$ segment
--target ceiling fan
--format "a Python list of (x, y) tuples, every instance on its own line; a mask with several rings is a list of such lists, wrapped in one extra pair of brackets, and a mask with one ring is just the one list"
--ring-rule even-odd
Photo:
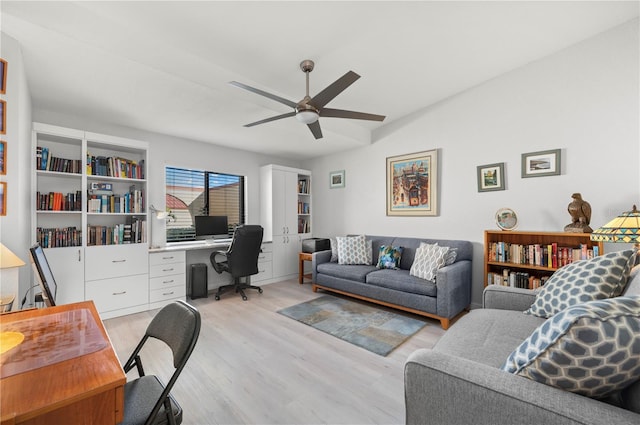
[(233, 85), (266, 97), (293, 108), (294, 111), (244, 125), (245, 128), (281, 119), (295, 116), (297, 120), (307, 125), (316, 140), (323, 137), (318, 118), (322, 117), (345, 118), (378, 121), (383, 121), (385, 116), (347, 110), (324, 108), (327, 104), (358, 79), (361, 76), (352, 71), (348, 72), (312, 98), (309, 95), (309, 74), (314, 68), (314, 62), (310, 60), (305, 60), (300, 63), (300, 68), (306, 75), (306, 96), (297, 103), (281, 97), (235, 81), (229, 83)]

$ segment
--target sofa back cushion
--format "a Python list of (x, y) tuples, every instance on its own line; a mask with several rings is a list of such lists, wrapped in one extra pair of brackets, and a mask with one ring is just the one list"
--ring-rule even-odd
[(602, 300), (598, 300), (572, 306), (548, 319), (531, 334), (508, 358), (501, 369), (549, 385), (590, 397), (601, 398), (630, 386), (640, 378), (640, 297), (618, 297)]

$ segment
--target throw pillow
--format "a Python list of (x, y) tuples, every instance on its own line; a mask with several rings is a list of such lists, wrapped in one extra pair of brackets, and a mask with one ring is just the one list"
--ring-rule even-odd
[(428, 244), (423, 242), (416, 250), (414, 261), (410, 269), (409, 274), (423, 279), (431, 281), (435, 280), (437, 270), (445, 265), (445, 257), (450, 248), (446, 247), (442, 247), (435, 244)]
[(552, 275), (537, 294), (534, 303), (525, 313), (534, 315), (543, 318), (548, 318), (561, 311), (573, 305), (593, 300), (610, 298), (621, 293), (627, 280), (630, 268), (630, 260), (633, 255), (634, 250), (623, 250), (609, 253), (586, 260), (574, 262), (559, 269)]
[(336, 238), (330, 238), (330, 243), (332, 254), (331, 252), (331, 257), (330, 261), (333, 262), (338, 262), (338, 247)]
[(398, 247), (382, 245), (381, 244), (379, 252), (379, 260), (378, 258), (377, 268), (382, 269), (398, 269), (400, 264), (401, 256), (403, 251), (403, 247)]
[(370, 264), (370, 260), (367, 255), (367, 245), (364, 234), (359, 236), (341, 237), (336, 237), (338, 248), (338, 263), (347, 265), (366, 264)]
[(640, 297), (617, 297), (604, 300), (598, 300), (572, 306), (549, 319), (536, 329), (508, 358), (502, 369), (513, 374), (523, 376), (541, 383), (591, 397), (601, 398), (626, 387), (640, 378), (640, 301)]
[(629, 277), (628, 282), (623, 293), (623, 296), (640, 296), (640, 265), (636, 265), (636, 266), (632, 268)]
[(449, 248), (449, 249), (445, 256), (445, 267), (454, 263), (457, 257), (457, 248)]

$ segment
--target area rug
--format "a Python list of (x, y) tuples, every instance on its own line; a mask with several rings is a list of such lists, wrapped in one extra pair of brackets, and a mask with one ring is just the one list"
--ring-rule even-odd
[(281, 314), (360, 347), (382, 356), (386, 356), (406, 340), (426, 325), (424, 321), (393, 312), (363, 302), (327, 295), (277, 311)]

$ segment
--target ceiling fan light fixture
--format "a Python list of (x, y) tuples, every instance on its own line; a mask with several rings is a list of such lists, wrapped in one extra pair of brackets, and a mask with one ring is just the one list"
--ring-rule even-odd
[(300, 111), (296, 113), (296, 119), (300, 122), (306, 124), (311, 124), (317, 121), (319, 117), (318, 113), (312, 110), (303, 110), (305, 111)]

